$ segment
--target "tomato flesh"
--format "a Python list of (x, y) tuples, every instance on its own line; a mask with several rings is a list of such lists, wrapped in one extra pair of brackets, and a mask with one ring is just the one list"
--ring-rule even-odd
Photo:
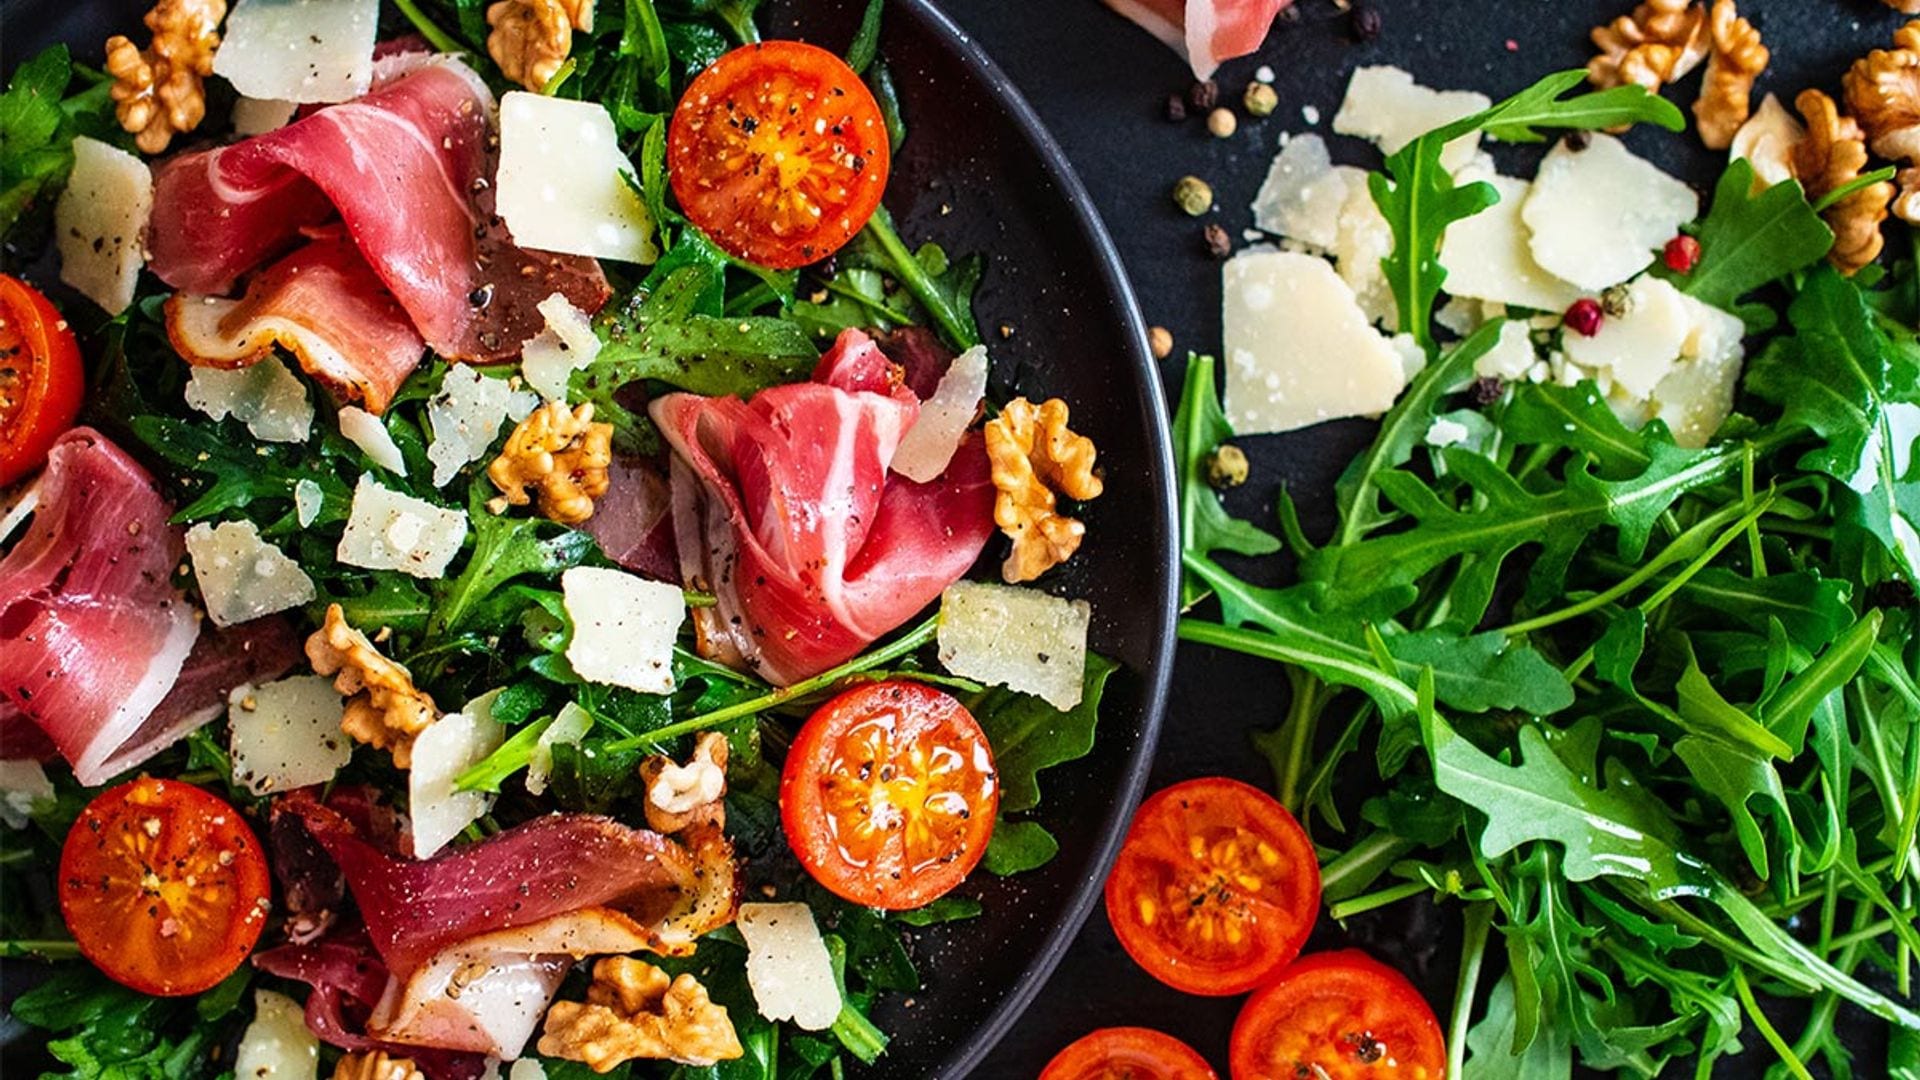
[(802, 266), (830, 256), (859, 232), (879, 205), (890, 167), (890, 144), (879, 106), (859, 76), (832, 52), (798, 41), (770, 41), (737, 48), (718, 59), (692, 81), (676, 108), (668, 129), (668, 175), (674, 194), (689, 219), (729, 253), (778, 270)]
[(1156, 1030), (1134, 1027), (1115, 1027), (1096, 1030), (1064, 1048), (1041, 1072), (1039, 1080), (1215, 1080), (1216, 1073), (1199, 1054), (1184, 1042)]
[(810, 874), (829, 890), (855, 903), (892, 910), (920, 907), (955, 887), (984, 855), (998, 803), (998, 785), (988, 740), (970, 713), (952, 696), (918, 682), (888, 681), (857, 687), (827, 702), (806, 722), (790, 750), (782, 773), (781, 813), (789, 844)]
[(269, 908), (269, 872), (260, 844), (234, 807), (195, 786), (175, 781), (143, 778), (104, 792), (86, 807), (64, 841), (58, 886), (63, 916), (81, 952), (112, 979), (146, 994), (169, 996), (198, 993), (220, 982), (247, 957), (262, 931)]
[(1246, 784), (1224, 778), (1202, 778), (1163, 789), (1141, 805), (1105, 887), (1107, 916), (1124, 948), (1143, 969), (1174, 988), (1202, 995), (1237, 995), (1262, 984), (1297, 956), (1316, 920), (1320, 896), (1319, 866), (1310, 841), (1292, 815), (1270, 796)]
[(0, 274), (0, 487), (11, 485), (41, 467), (55, 440), (73, 425), (83, 397), (83, 366), (76, 339), (65, 320), (42, 293), (17, 278)]
[(1231, 1041), (1231, 1073), (1234, 1080), (1289, 1080), (1302, 1075), (1334, 1080), (1439, 1080), (1446, 1075), (1446, 1057), (1441, 1026), (1423, 997), (1401, 974), (1354, 949), (1305, 956), (1281, 974), (1276, 982), (1250, 996), (1235, 1024)]

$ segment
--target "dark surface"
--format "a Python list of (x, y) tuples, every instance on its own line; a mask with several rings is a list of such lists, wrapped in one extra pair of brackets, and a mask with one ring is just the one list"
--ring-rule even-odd
[[(1193, 76), (1173, 52), (1093, 0), (941, 0), (955, 21), (971, 32), (1025, 93), (1066, 151), (1113, 234), (1149, 323), (1168, 327), (1176, 342), (1175, 359), (1162, 363), (1168, 393), (1176, 395), (1185, 351), (1215, 352), (1219, 345), (1219, 272), (1201, 237), (1204, 222), (1221, 222), (1238, 246), (1280, 132), (1317, 130), (1327, 135), (1336, 159), (1371, 166), (1379, 159), (1370, 147), (1329, 131), (1353, 67), (1386, 62), (1405, 67), (1425, 86), (1479, 90), (1498, 100), (1552, 71), (1583, 65), (1591, 54), (1587, 30), (1631, 9), (1631, 0), (1370, 0), (1383, 25), (1377, 40), (1356, 43), (1350, 15), (1328, 0), (1300, 0), (1298, 20), (1279, 23), (1257, 55), (1230, 62), (1216, 75), (1222, 103), (1234, 106), (1240, 125), (1232, 139), (1213, 139), (1197, 117), (1177, 125), (1164, 119), (1166, 97), (1189, 86)], [(1035, 1004), (977, 1074), (996, 1078), (1034, 1075), (1059, 1048), (1095, 1027), (1129, 1024), (1160, 1028), (1193, 1044), (1225, 1074), (1227, 1040), (1241, 998), (1201, 999), (1166, 989), (1128, 961), (1098, 909)], [(1197, 775), (1224, 774), (1265, 786), (1272, 776), (1245, 736), (1278, 723), (1287, 701), (1286, 682), (1274, 665), (1182, 643), (1151, 789)], [(1850, 59), (1886, 42), (1903, 17), (1869, 0), (1744, 0), (1775, 56), (1755, 95), (1771, 90), (1787, 100), (1809, 84), (1833, 90)], [(1252, 480), (1229, 501), (1235, 514), (1266, 522), (1282, 481), (1301, 499), (1310, 533), (1325, 530), (1332, 481), (1372, 432), (1370, 423), (1348, 420), (1289, 434), (1240, 441), (1254, 461)], [(1444, 1022), (1452, 1000), (1460, 928), (1455, 910), (1407, 902), (1354, 921), (1352, 937), (1324, 923), (1309, 949), (1356, 942), (1412, 974)], [(1633, 132), (1629, 143), (1707, 192), (1724, 158), (1706, 152), (1693, 136)], [(1262, 64), (1273, 67), (1281, 105), (1271, 118), (1254, 121), (1237, 107), (1244, 86)], [(1197, 221), (1178, 212), (1168, 195), (1176, 179), (1190, 172), (1216, 190), (1216, 213)], [(1756, 1036), (1745, 1054), (1723, 1064), (1722, 1077), (1757, 1077), (1772, 1058)], [(1856, 1067), (1859, 1076), (1882, 1076), (1876, 1027), (1867, 1026)], [(1670, 95), (1686, 109), (1697, 94), (1697, 73)], [(1349, 781), (1363, 788), (1372, 777), (1361, 767)], [(1308, 105), (1320, 111), (1317, 126), (1301, 115)]]

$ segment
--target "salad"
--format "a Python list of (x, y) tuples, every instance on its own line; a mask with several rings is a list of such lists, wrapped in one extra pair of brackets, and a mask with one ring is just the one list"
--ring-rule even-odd
[(342, 0), (159, 0), (142, 41), (114, 36), (97, 71), (59, 45), (21, 63), (0, 101), (0, 507), (0, 933), (14, 1020), (34, 1027), (55, 1076), (472, 1080), (484, 1076), (809, 1077), (880, 1060), (890, 1038), (869, 1015), (878, 997), (920, 987), (906, 932), (980, 914), (969, 878), (1024, 873), (1053, 858), (1038, 773), (1088, 753), (1112, 662), (1088, 650), (1089, 604), (1033, 586), (1087, 539), (1080, 508), (1105, 486), (1097, 450), (1060, 399), (1028, 400), (996, 380), (970, 304), (986, 260), (905, 242), (881, 201), (906, 124), (878, 45), (882, 4), (871, 3), (845, 51), (758, 37), (751, 2)]

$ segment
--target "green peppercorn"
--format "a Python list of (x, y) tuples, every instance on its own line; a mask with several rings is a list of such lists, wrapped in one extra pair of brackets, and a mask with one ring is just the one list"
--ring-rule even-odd
[(1272, 114), (1278, 107), (1278, 95), (1273, 86), (1263, 82), (1255, 81), (1249, 83), (1244, 93), (1243, 104), (1246, 112), (1252, 117), (1263, 118)]
[(1248, 459), (1242, 450), (1229, 443), (1222, 443), (1207, 458), (1208, 483), (1215, 488), (1223, 490), (1239, 486), (1247, 480), (1250, 468)]
[(1184, 212), (1193, 217), (1199, 217), (1210, 211), (1214, 204), (1214, 194), (1209, 184), (1196, 176), (1189, 175), (1181, 178), (1174, 187), (1172, 192), (1174, 201)]

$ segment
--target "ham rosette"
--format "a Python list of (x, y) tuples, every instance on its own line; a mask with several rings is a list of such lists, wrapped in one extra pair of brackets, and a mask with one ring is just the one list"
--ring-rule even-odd
[(993, 532), (993, 486), (983, 444), (973, 435), (961, 444), (944, 475), (919, 484), (888, 472), (894, 453), (919, 413), (919, 402), (896, 368), (865, 333), (849, 328), (821, 360), (812, 382), (766, 388), (749, 401), (675, 393), (652, 401), (650, 413), (674, 451), (671, 480), (677, 550), (686, 586), (716, 595), (715, 605), (693, 610), (701, 649), (708, 657), (785, 685), (840, 664), (923, 609), (972, 566)]
[(1143, 28), (1187, 59), (1197, 79), (1208, 79), (1223, 61), (1251, 54), (1260, 47), (1278, 13), (1292, 5), (1292, 0), (1105, 0), (1108, 6)]

